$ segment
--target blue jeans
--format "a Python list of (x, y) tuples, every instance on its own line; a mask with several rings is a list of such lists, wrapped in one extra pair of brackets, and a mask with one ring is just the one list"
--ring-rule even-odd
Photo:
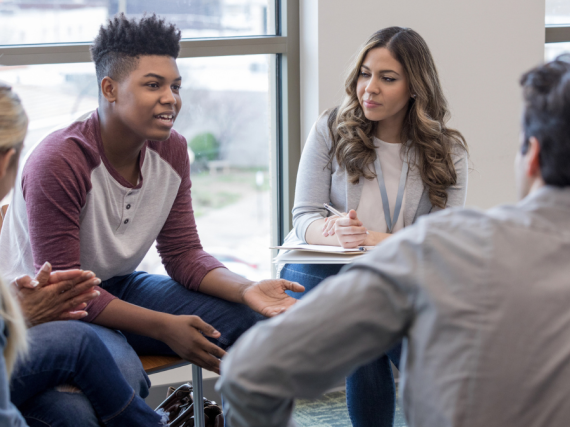
[[(396, 398), (394, 380), (390, 360), (399, 368), (401, 343), (380, 358), (358, 369), (346, 379), (346, 391), (348, 411), (353, 427), (392, 427), (394, 420)], [(306, 287), (304, 293), (288, 293), (293, 297), (300, 299), (322, 282), (325, 278), (337, 274), (344, 265), (330, 265), (324, 264), (320, 265), (306, 264), (286, 264), (281, 271), (281, 278), (297, 282)]]
[[(42, 324), (29, 329), (30, 349), (28, 357), (18, 362), (11, 379), (11, 400), (22, 412), (30, 427), (41, 426), (107, 426), (111, 427), (132, 426), (160, 426), (160, 417), (140, 398), (139, 393), (148, 394), (148, 380), (136, 355), (131, 349), (131, 356), (124, 338), (118, 333), (105, 328), (76, 321), (64, 321)], [(122, 363), (131, 365), (123, 367), (123, 372), (127, 374), (135, 385), (136, 390), (125, 380), (108, 347), (115, 349), (122, 349)], [(82, 393), (58, 392), (52, 388), (61, 384), (72, 384), (81, 389)], [(100, 337), (106, 338), (106, 344)]]
[[(144, 272), (135, 272), (126, 276), (115, 277), (103, 282), (100, 286), (115, 296), (126, 302), (152, 310), (177, 315), (196, 315), (219, 331), (222, 336), (218, 339), (208, 339), (225, 350), (238, 339), (240, 335), (260, 320), (266, 318), (242, 304), (230, 302), (216, 297), (188, 290), (177, 282), (167, 276), (149, 274)], [(172, 355), (176, 354), (166, 344), (148, 337), (126, 332), (123, 332), (128, 342), (138, 354)]]

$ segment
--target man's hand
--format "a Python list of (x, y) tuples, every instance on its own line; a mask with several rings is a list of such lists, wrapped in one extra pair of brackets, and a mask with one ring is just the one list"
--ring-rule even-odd
[(286, 294), (285, 291), (288, 290), (295, 292), (302, 292), (306, 289), (302, 285), (282, 279), (269, 279), (256, 282), (246, 287), (243, 293), (243, 297), (244, 303), (254, 310), (267, 317), (272, 317), (285, 311), (298, 301)]
[(219, 374), (220, 359), (227, 353), (223, 350), (204, 337), (211, 337), (216, 339), (220, 337), (220, 333), (197, 316), (187, 315), (182, 315), (178, 316), (169, 316), (168, 321), (165, 325), (164, 332), (162, 339), (167, 345), (181, 357), (186, 360), (203, 368)]
[(27, 276), (23, 276), (17, 279), (11, 284), (19, 300), (23, 312), (29, 326), (33, 326), (55, 320), (79, 320), (87, 315), (85, 308), (88, 302), (100, 295), (94, 288), (102, 282), (91, 271), (75, 270), (59, 271), (51, 274), (51, 265), (46, 262), (34, 280)]

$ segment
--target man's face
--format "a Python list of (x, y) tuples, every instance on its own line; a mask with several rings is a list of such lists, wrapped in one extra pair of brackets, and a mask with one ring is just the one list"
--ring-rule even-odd
[(175, 59), (168, 56), (147, 55), (139, 57), (137, 68), (117, 83), (117, 91), (114, 106), (114, 112), (119, 115), (122, 122), (133, 132), (145, 140), (163, 141), (169, 137), (172, 127), (181, 107), (180, 89), (181, 79)]

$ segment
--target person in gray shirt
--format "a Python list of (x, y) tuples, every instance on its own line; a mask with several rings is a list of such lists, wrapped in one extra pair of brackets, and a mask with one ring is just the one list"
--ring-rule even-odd
[(296, 425), (291, 419), (295, 398), (315, 398), (337, 384), (354, 370), (376, 358), (403, 338), (401, 397), (409, 426), (444, 427), (568, 426), (570, 416), (570, 208), (570, 64), (563, 57), (525, 73), (521, 80), (524, 96), (523, 141), (515, 163), (520, 202), (483, 211), (469, 209), (451, 209), (420, 219), (414, 226), (406, 228), (322, 284), (287, 313), (261, 323), (242, 336), (221, 363), (222, 376), (217, 386), (224, 396), (227, 421), (233, 427), (276, 427)]

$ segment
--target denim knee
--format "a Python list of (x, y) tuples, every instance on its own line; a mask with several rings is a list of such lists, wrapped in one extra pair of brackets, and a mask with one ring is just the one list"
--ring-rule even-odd
[(89, 324), (89, 326), (97, 335), (106, 346), (124, 377), (127, 382), (141, 398), (146, 398), (149, 394), (150, 380), (145, 372), (141, 362), (137, 354), (128, 342), (122, 333), (99, 325)]
[(99, 427), (100, 425), (97, 417), (91, 404), (84, 394), (80, 393), (73, 393), (59, 392), (54, 389), (51, 389), (37, 395), (31, 399), (21, 408), (19, 408), (30, 427)]
[(231, 309), (232, 316), (229, 322), (225, 325), (218, 325), (216, 326), (222, 335), (217, 341), (223, 349), (226, 349), (234, 343), (241, 335), (258, 322), (266, 319), (266, 317), (258, 313), (245, 305), (236, 303)]

